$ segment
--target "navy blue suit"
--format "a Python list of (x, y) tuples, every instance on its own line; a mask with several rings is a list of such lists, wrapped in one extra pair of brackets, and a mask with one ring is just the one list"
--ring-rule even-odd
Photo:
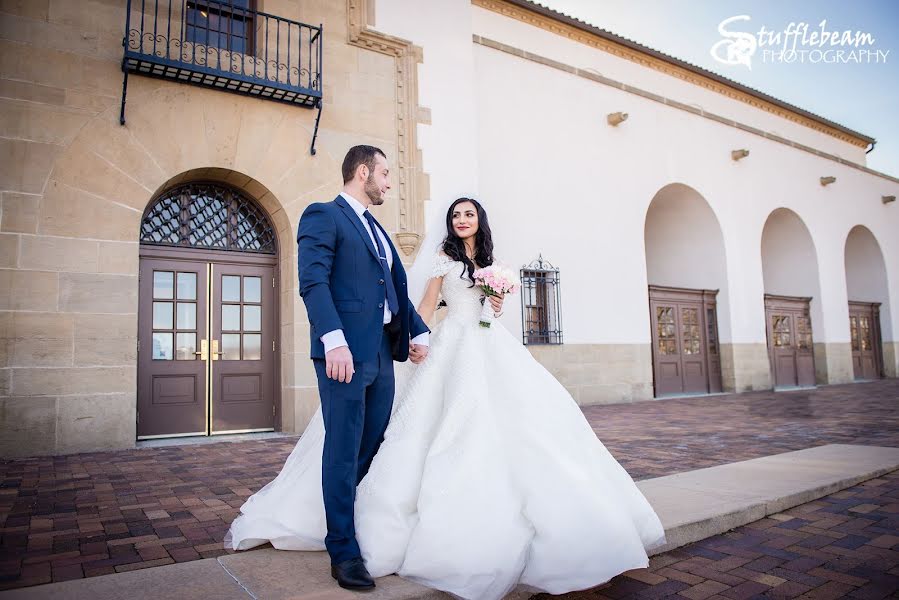
[[(322, 482), (328, 532), (325, 541), (333, 565), (362, 556), (355, 538), (353, 509), (356, 487), (366, 473), (381, 442), (389, 419), (394, 393), (393, 361), (407, 361), (410, 338), (429, 331), (408, 298), (406, 275), (397, 252), (388, 235), (384, 233), (394, 257), (391, 273), (399, 308), (388, 325), (384, 324), (385, 285), (384, 272), (376, 248), (357, 215), (344, 198), (338, 196), (333, 202), (311, 204), (303, 213), (297, 230), (299, 290), (305, 304), (310, 325), (311, 355), (316, 370), (326, 433), (324, 446)], [(325, 351), (320, 336), (338, 329), (342, 329), (353, 358), (355, 373), (350, 383), (341, 383), (327, 377), (325, 370)]]

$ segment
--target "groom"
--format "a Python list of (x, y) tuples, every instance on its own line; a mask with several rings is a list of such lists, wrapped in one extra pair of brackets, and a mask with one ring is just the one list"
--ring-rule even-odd
[(342, 164), (344, 189), (333, 202), (311, 204), (301, 217), (298, 230), (299, 290), (305, 304), (310, 325), (311, 355), (317, 377), (325, 429), (322, 482), (327, 528), (325, 543), (331, 559), (333, 576), (344, 589), (368, 590), (375, 585), (364, 564), (355, 535), (354, 508), (356, 486), (366, 474), (382, 440), (390, 416), (394, 393), (393, 360), (420, 362), (427, 356), (429, 330), (408, 299), (406, 274), (388, 234), (367, 210), (372, 205), (381, 205), (390, 187), (388, 161), (379, 148), (362, 145), (350, 148)]

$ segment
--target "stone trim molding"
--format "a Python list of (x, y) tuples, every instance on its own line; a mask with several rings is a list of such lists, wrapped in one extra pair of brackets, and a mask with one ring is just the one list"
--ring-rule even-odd
[[(673, 108), (689, 112), (699, 116), (791, 147), (890, 181), (899, 184), (899, 178), (877, 171), (837, 156), (742, 123), (677, 101), (601, 75), (590, 70), (582, 69), (474, 34), (473, 43), (503, 52), (555, 69), (655, 101)], [(473, 0), (478, 3), (483, 0)]]
[(836, 138), (857, 147), (866, 148), (870, 145), (870, 139), (863, 139), (832, 126), (721, 82), (690, 69), (638, 50), (569, 24), (503, 0), (471, 0), (473, 5), (528, 24), (597, 49), (602, 51), (720, 94)]
[(399, 213), (399, 229), (395, 234), (398, 244), (406, 256), (412, 256), (424, 234), (424, 205), (429, 189), (429, 180), (422, 167), (422, 156), (417, 140), (417, 125), (430, 123), (430, 111), (418, 106), (417, 65), (423, 61), (422, 49), (407, 40), (376, 31), (371, 27), (374, 16), (374, 0), (347, 0), (348, 36), (351, 45), (395, 57), (397, 148)]

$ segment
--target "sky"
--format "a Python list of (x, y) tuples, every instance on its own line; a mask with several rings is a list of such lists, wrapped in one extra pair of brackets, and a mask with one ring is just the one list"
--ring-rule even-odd
[[(746, 85), (877, 140), (875, 149), (866, 156), (870, 168), (899, 177), (899, 0), (539, 0), (546, 6)], [(785, 32), (791, 23), (808, 23), (808, 34), (820, 32), (823, 19), (825, 31), (841, 35), (845, 32), (868, 34), (873, 42), (853, 45), (802, 46), (798, 41), (796, 50), (818, 50), (790, 63), (775, 60), (773, 56), (783, 46), (761, 45), (757, 34), (762, 27), (771, 32)], [(749, 20), (734, 21), (724, 26), (727, 31), (753, 34), (758, 48), (750, 58), (751, 70), (744, 64), (725, 64), (714, 59), (711, 53), (712, 47), (725, 38), (718, 30), (720, 23), (729, 17), (748, 15)], [(843, 51), (844, 61), (823, 62), (820, 50)], [(858, 62), (848, 62), (851, 50), (868, 57)], [(726, 46), (719, 47), (719, 56), (726, 57)], [(837, 59), (832, 51), (827, 58)]]

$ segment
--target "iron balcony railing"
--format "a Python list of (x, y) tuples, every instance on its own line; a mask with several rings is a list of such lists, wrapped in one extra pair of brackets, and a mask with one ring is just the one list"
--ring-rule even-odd
[(322, 101), (322, 27), (309, 25), (256, 10), (256, 0), (127, 0), (123, 64), (124, 77), (120, 123), (125, 124), (124, 114), (128, 73), (134, 73), (263, 98), (318, 110), (315, 127), (317, 133)]

